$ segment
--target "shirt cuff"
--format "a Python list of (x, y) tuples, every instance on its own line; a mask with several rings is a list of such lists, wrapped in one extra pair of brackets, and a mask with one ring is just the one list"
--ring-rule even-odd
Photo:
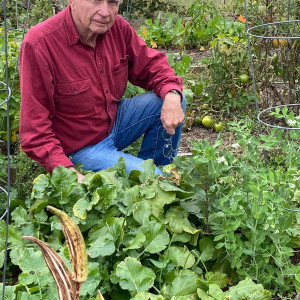
[(165, 98), (166, 94), (172, 90), (177, 90), (181, 95), (181, 101), (182, 99), (182, 87), (181, 87), (177, 85), (168, 85), (164, 87), (163, 87), (161, 91), (160, 90), (160, 94), (159, 96), (163, 99)]
[(51, 173), (52, 173), (55, 168), (60, 165), (64, 166), (65, 167), (74, 167), (74, 165), (70, 159), (66, 156), (64, 155), (60, 155), (62, 156), (57, 156), (50, 160), (45, 167), (48, 172)]

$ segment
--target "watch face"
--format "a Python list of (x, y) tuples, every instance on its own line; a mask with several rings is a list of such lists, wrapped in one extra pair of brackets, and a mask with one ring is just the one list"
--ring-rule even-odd
[(170, 90), (170, 92), (171, 92), (180, 96), (181, 96), (181, 93), (176, 90), (172, 89), (174, 90)]

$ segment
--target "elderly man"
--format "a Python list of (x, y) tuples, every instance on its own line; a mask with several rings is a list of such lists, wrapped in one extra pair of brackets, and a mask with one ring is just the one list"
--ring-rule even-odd
[[(20, 55), (21, 102), (20, 137), (22, 148), (27, 155), (40, 163), (51, 173), (56, 166), (61, 165), (75, 170), (74, 166), (79, 162), (85, 170), (99, 171), (115, 165), (121, 156), (125, 158), (126, 170), (141, 169), (140, 165), (146, 159), (153, 159), (156, 165), (164, 165), (170, 163), (171, 157), (175, 156), (179, 143), (184, 115), (185, 99), (182, 93), (182, 80), (175, 75), (164, 54), (149, 48), (124, 19), (118, 15), (119, 0), (70, 0), (68, 7), (53, 17), (35, 26), (29, 30), (22, 44)], [(129, 99), (125, 98), (121, 99), (125, 91), (128, 80), (133, 84), (154, 92), (149, 92)], [(144, 135), (138, 158), (121, 151), (142, 136)], [(83, 175), (78, 173), (79, 183), (83, 179)]]

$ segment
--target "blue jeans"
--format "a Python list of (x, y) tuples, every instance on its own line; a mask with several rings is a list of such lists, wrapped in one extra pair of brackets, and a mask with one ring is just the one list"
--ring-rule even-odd
[[(109, 136), (97, 144), (87, 146), (71, 154), (71, 160), (74, 164), (81, 163), (84, 170), (90, 170), (96, 172), (116, 165), (120, 157), (124, 157), (127, 172), (129, 173), (133, 170), (144, 170), (141, 166), (144, 160), (153, 159), (156, 166), (166, 165), (172, 162), (172, 157), (176, 156), (182, 129), (182, 124), (176, 128), (175, 134), (166, 139), (166, 134), (162, 135), (163, 127), (160, 118), (163, 101), (152, 92), (150, 92), (131, 98), (124, 98), (119, 101), (118, 106), (117, 114), (114, 126)], [(138, 157), (122, 152), (122, 150), (144, 135), (140, 149), (138, 153)], [(163, 150), (166, 144), (171, 142), (174, 150), (171, 154), (171, 158), (166, 156)], [(186, 99), (183, 95), (182, 107), (185, 112)], [(161, 174), (161, 172), (157, 167), (156, 173)]]

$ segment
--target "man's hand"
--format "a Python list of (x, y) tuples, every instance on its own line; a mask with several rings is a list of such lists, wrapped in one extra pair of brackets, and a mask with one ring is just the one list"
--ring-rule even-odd
[(67, 167), (77, 173), (78, 178), (78, 182), (81, 183), (82, 183), (82, 179), (83, 180), (85, 176), (80, 173), (73, 167)]
[(168, 92), (165, 97), (161, 112), (161, 119), (163, 126), (167, 132), (171, 135), (175, 134), (175, 129), (183, 122), (184, 118), (184, 113), (181, 106), (181, 99), (180, 95), (175, 94), (171, 92)]

